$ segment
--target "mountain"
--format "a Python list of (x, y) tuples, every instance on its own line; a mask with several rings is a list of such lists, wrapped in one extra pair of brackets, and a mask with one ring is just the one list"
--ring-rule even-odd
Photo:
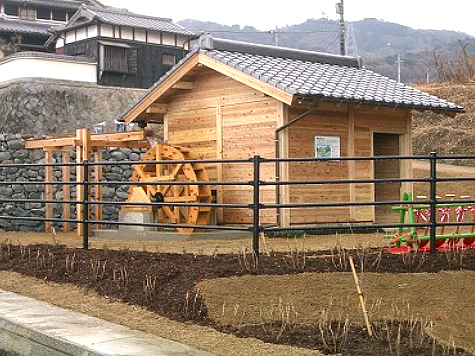
[[(395, 79), (397, 78), (397, 60), (399, 55), (401, 59), (401, 81), (408, 83), (426, 82), (428, 76), (431, 81), (438, 81), (435, 57), (440, 61), (450, 62), (457, 59), (457, 55), (462, 49), (463, 44), (470, 54), (475, 52), (475, 37), (459, 32), (443, 30), (418, 30), (405, 26), (372, 18), (352, 22), (347, 22), (347, 50), (349, 55), (360, 55), (366, 68)], [(334, 53), (338, 54), (340, 46), (338, 21), (322, 18), (318, 19), (309, 19), (304, 23), (286, 26), (268, 31), (259, 31), (250, 25), (242, 27), (238, 25), (228, 26), (210, 22), (204, 22), (192, 19), (179, 21), (179, 24), (192, 31), (210, 33), (216, 37), (224, 38), (269, 45), (278, 45), (307, 50)]]

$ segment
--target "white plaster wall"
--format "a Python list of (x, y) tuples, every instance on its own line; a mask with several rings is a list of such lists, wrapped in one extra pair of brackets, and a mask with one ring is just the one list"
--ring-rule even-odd
[(145, 42), (146, 42), (147, 39), (146, 32), (145, 30), (137, 29), (135, 29), (135, 35), (134, 33), (135, 39), (136, 41)]
[(101, 36), (106, 37), (110, 37), (112, 38), (114, 34), (113, 27), (114, 26), (108, 25), (101, 25)]
[(76, 41), (76, 33), (73, 29), (73, 31), (66, 32), (66, 44), (72, 43)]
[(80, 41), (86, 39), (87, 37), (86, 28), (78, 28), (76, 31), (76, 41)]
[(163, 43), (164, 45), (168, 45), (175, 46), (175, 38), (174, 34), (163, 33)]
[(0, 83), (15, 79), (24, 78), (43, 78), (85, 82), (96, 83), (96, 63), (91, 63), (71, 62), (71, 61), (46, 58), (23, 57), (13, 58), (0, 62)]
[(129, 27), (121, 27), (121, 38), (124, 39), (133, 40), (134, 38), (133, 29)]
[(148, 43), (159, 44), (161, 44), (161, 41), (160, 32), (157, 32), (153, 31), (148, 33)]
[(87, 31), (88, 35), (88, 38), (98, 37), (98, 26), (96, 25), (91, 25), (93, 26), (89, 26)]

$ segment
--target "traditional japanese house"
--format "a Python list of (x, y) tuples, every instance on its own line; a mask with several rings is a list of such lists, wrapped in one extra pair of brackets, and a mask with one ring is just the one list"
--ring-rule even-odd
[(190, 40), (197, 37), (193, 33), (174, 23), (169, 19), (136, 14), (124, 9), (82, 6), (66, 25), (55, 29), (56, 35), (51, 39), (56, 39), (56, 52), (61, 54), (93, 58), (97, 63), (97, 83), (101, 85), (118, 86), (134, 88), (149, 88), (161, 77), (189, 52), (189, 44)]

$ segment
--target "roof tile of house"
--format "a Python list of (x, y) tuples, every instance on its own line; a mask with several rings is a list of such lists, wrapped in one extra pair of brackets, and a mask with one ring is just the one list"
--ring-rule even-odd
[[(96, 21), (107, 24), (119, 26), (125, 26), (155, 31), (166, 32), (191, 36), (195, 33), (185, 29), (181, 26), (172, 22), (172, 20), (168, 18), (162, 18), (136, 14), (124, 9), (94, 7), (84, 6), (78, 11), (90, 18), (90, 22)], [(84, 25), (83, 21), (77, 25), (74, 21), (65, 27), (66, 29)], [(81, 13), (74, 15), (77, 16), (81, 16)]]
[(28, 21), (17, 20), (0, 18), (0, 32), (7, 32), (25, 34), (30, 34), (43, 35), (46, 37), (52, 35), (49, 31), (52, 25), (48, 24), (44, 24)]
[[(327, 100), (374, 104), (407, 107), (417, 109), (427, 109), (447, 111), (463, 111), (463, 107), (445, 100), (421, 91), (369, 70), (361, 68), (355, 59), (343, 56), (337, 57), (320, 53), (300, 51), (302, 59), (296, 59), (299, 51), (289, 49), (286, 56), (285, 49), (268, 46), (257, 46), (234, 41), (213, 39), (212, 45), (201, 46), (201, 52), (214, 59), (291, 94), (304, 97), (309, 96), (320, 96)], [(275, 54), (271, 55), (274, 48)]]

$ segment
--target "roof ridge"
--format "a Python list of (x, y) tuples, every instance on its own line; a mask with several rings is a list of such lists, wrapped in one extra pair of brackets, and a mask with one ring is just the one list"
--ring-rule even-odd
[(141, 14), (132, 12), (125, 8), (119, 8), (110, 6), (104, 7), (99, 7), (86, 5), (82, 5), (82, 9), (83, 8), (95, 13), (100, 12), (114, 14), (133, 16), (133, 17), (146, 19), (157, 20), (165, 22), (169, 22), (172, 23), (173, 21), (171, 18), (159, 17), (148, 15)]
[(317, 63), (337, 65), (357, 68), (361, 69), (361, 63), (359, 59), (351, 56), (344, 56), (328, 53), (303, 50), (286, 47), (274, 46), (259, 44), (244, 42), (233, 40), (219, 38), (215, 38), (208, 34), (205, 34), (200, 37), (197, 44), (198, 48), (206, 50), (215, 50), (246, 53), (265, 56), (282, 58), (305, 61)]

